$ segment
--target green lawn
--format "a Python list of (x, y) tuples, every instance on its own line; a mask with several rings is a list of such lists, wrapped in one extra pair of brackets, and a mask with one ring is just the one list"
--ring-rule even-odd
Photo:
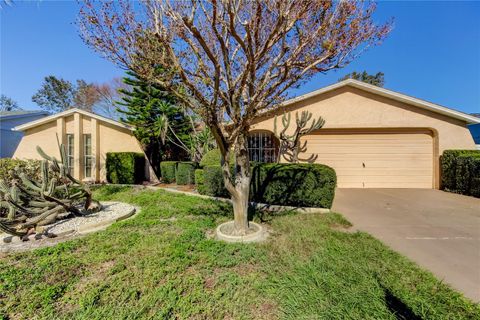
[(338, 230), (349, 224), (339, 214), (300, 214), (269, 217), (272, 234), (269, 241), (261, 244), (226, 244), (207, 238), (206, 233), (231, 216), (231, 208), (227, 204), (161, 191), (112, 187), (102, 187), (95, 195), (102, 200), (121, 200), (142, 207), (141, 212), (132, 219), (117, 223), (106, 230), (58, 245), (29, 253), (13, 254), (2, 258), (0, 262), (0, 318), (15, 319), (228, 319), (480, 319), (480, 307), (472, 303), (405, 258), (389, 249), (377, 240), (365, 233), (348, 233)]

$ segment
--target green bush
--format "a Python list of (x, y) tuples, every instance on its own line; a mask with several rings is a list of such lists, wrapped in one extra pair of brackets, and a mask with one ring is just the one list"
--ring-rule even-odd
[(225, 187), (223, 177), (222, 169), (220, 165), (215, 165), (209, 166), (204, 167), (204, 194), (206, 195), (220, 197), (227, 197), (229, 194)]
[(462, 155), (456, 158), (456, 192), (468, 195), (472, 194), (471, 190), (472, 184), (473, 179), (480, 178), (480, 154), (476, 155)]
[[(287, 164), (265, 163), (252, 163), (252, 175), (250, 195), (250, 200), (259, 203), (278, 205), (306, 207), (315, 207), (330, 208), (333, 201), (336, 183), (336, 175), (334, 170), (327, 166), (319, 164)], [(222, 172), (220, 166), (206, 166), (204, 169), (204, 182), (205, 194), (213, 196), (224, 197), (229, 195), (224, 186)]]
[(195, 180), (195, 169), (197, 168), (197, 164), (198, 163), (189, 161), (190, 162), (180, 162), (177, 164), (176, 177), (176, 184), (181, 185), (194, 184)]
[(446, 150), (441, 157), (442, 181), (442, 188), (447, 191), (459, 193), (479, 197), (479, 185), (477, 179), (480, 179), (480, 150)]
[[(207, 166), (221, 165), (221, 154), (219, 149), (213, 149), (209, 151), (202, 157), (202, 158), (200, 162), (200, 167), (203, 168)], [(230, 163), (233, 164), (234, 160), (233, 152), (232, 154), (231, 152), (230, 159)]]
[(470, 187), (470, 193), (472, 196), (480, 198), (480, 177), (477, 177), (472, 179)]
[(478, 155), (480, 154), (480, 150), (445, 150), (441, 157), (441, 180), (442, 188), (448, 191), (457, 192), (457, 176), (456, 172), (457, 164), (457, 159), (459, 156)]
[(327, 166), (319, 164), (288, 164), (266, 163), (258, 163), (253, 166), (252, 174), (251, 193), (251, 200), (255, 202), (280, 205), (304, 207), (313, 207), (330, 208), (333, 202), (336, 184), (336, 175), (334, 170)]
[(175, 182), (176, 177), (177, 161), (164, 161), (160, 163), (161, 176), (164, 183), (171, 183)]
[(204, 176), (204, 169), (196, 169), (194, 174), (195, 176), (195, 182), (196, 188), (199, 194), (205, 195)]
[(0, 158), (0, 180), (4, 180), (7, 184), (7, 185), (11, 185), (13, 178), (11, 174), (13, 170), (17, 167), (21, 168), (25, 173), (28, 177), (34, 178), (36, 180), (40, 179), (40, 166), (41, 160), (23, 160), (8, 158)]
[(106, 159), (107, 181), (116, 184), (137, 184), (142, 182), (145, 177), (145, 161), (144, 154), (132, 152), (110, 152), (106, 154)]

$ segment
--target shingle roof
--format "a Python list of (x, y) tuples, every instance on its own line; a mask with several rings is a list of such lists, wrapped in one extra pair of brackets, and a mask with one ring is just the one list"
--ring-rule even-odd
[(0, 111), (0, 117), (10, 117), (21, 116), (39, 114), (43, 114), (48, 115), (48, 112), (41, 110), (16, 110), (12, 111)]

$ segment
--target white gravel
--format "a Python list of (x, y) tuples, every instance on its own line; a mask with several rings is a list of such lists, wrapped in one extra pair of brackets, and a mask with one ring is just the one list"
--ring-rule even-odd
[(84, 216), (59, 221), (54, 224), (50, 225), (45, 228), (48, 233), (59, 234), (70, 231), (72, 230), (76, 232), (81, 231), (91, 226), (97, 225), (111, 220), (115, 221), (116, 220), (128, 214), (135, 209), (132, 205), (126, 203), (116, 202), (101, 202), (103, 207), (101, 211)]
[(136, 212), (136, 208), (130, 204), (119, 202), (101, 202), (103, 207), (101, 211), (96, 213), (90, 214), (86, 216), (72, 218), (58, 221), (55, 223), (44, 227), (45, 232), (59, 237), (51, 238), (46, 237), (41, 234), (33, 235), (29, 236), (29, 241), (22, 241), (17, 237), (13, 237), (4, 233), (0, 233), (0, 252), (21, 251), (47, 246), (53, 245), (59, 242), (65, 241), (77, 235), (95, 231), (106, 228), (109, 225), (124, 218), (127, 218)]

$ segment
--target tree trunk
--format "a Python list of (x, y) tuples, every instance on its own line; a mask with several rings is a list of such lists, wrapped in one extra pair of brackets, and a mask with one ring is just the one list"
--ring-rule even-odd
[(246, 135), (240, 134), (234, 145), (235, 159), (235, 163), (233, 173), (231, 172), (229, 160), (231, 150), (227, 150), (222, 165), (225, 185), (231, 196), (234, 214), (234, 234), (239, 235), (245, 235), (248, 228), (248, 207), (249, 203), (250, 181), (251, 180), (248, 149), (248, 140)]

